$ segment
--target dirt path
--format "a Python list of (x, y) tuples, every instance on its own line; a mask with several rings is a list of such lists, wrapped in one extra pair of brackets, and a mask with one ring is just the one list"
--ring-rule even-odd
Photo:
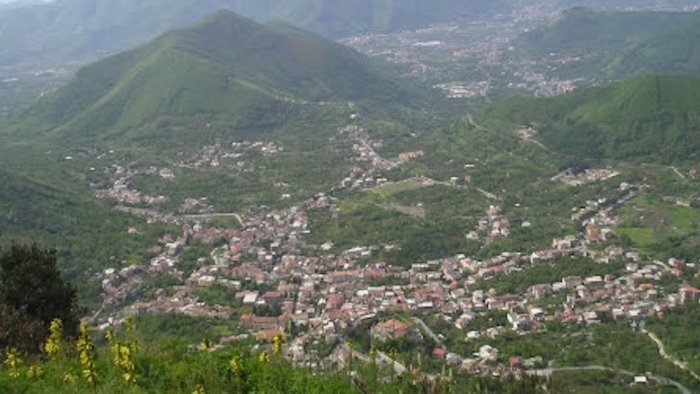
[(682, 370), (686, 371), (693, 376), (696, 380), (700, 382), (700, 375), (689, 369), (687, 363), (681, 361), (668, 354), (665, 349), (663, 342), (653, 333), (645, 329), (641, 331), (648, 336), (656, 345), (659, 351), (659, 353), (663, 358), (672, 363)]
[(439, 346), (444, 346), (444, 344), (442, 340), (437, 336), (431, 328), (427, 326), (423, 320), (417, 317), (413, 317), (413, 321), (420, 326)]
[(242, 227), (246, 227), (240, 215), (236, 213), (210, 213), (208, 214), (201, 214), (183, 215), (183, 218), (187, 219), (198, 220), (202, 220), (222, 218), (233, 218), (237, 220)]

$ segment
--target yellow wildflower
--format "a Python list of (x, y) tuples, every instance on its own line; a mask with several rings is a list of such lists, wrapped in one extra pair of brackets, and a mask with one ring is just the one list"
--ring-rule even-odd
[[(106, 332), (106, 337), (110, 345), (110, 349), (114, 366), (118, 368), (122, 373), (122, 379), (129, 384), (134, 383), (135, 379), (135, 370), (134, 357), (137, 351), (138, 346), (136, 341), (124, 342), (120, 342), (117, 338), (116, 333), (111, 329)], [(127, 319), (125, 323), (127, 330), (133, 330), (133, 322), (131, 319)]]
[(20, 369), (23, 365), (23, 361), (20, 356), (18, 350), (15, 348), (11, 348), (6, 351), (6, 359), (3, 364), (9, 369), (8, 375), (14, 379), (18, 378), (20, 375)]
[(136, 328), (136, 325), (133, 318), (131, 317), (128, 318), (124, 320), (124, 326), (127, 332), (134, 332)]
[(28, 368), (27, 373), (27, 377), (30, 379), (35, 379), (41, 376), (43, 372), (40, 366), (34, 365), (33, 365)]
[(204, 351), (209, 352), (211, 351), (213, 346), (211, 340), (207, 339), (204, 339), (200, 344), (200, 348)]
[(60, 356), (61, 351), (61, 347), (63, 339), (63, 328), (62, 323), (60, 319), (54, 319), (50, 324), (50, 334), (44, 346), (44, 352), (48, 355), (50, 359), (55, 360)]
[(231, 372), (236, 376), (240, 375), (242, 371), (242, 360), (240, 356), (236, 355), (234, 355), (231, 359), (229, 363), (229, 367)]
[(269, 354), (265, 351), (263, 351), (263, 352), (259, 354), (258, 359), (259, 362), (264, 364), (265, 363), (269, 362)]
[(88, 326), (84, 324), (80, 326), (80, 333), (79, 338), (76, 344), (76, 348), (79, 354), (79, 360), (82, 367), (82, 373), (83, 377), (87, 383), (94, 386), (97, 382), (97, 376), (95, 362), (95, 349)]
[(73, 373), (69, 372), (65, 373), (63, 378), (63, 382), (67, 384), (72, 384), (76, 382), (77, 378)]
[(273, 353), (276, 354), (280, 354), (282, 351), (282, 347), (284, 343), (284, 338), (282, 335), (278, 335), (274, 337), (273, 342), (274, 344), (273, 349)]

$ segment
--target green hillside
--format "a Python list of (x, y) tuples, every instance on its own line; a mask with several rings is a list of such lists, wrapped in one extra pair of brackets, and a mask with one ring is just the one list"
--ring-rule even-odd
[(560, 19), (538, 28), (521, 36), (517, 42), (526, 52), (536, 56), (546, 55), (550, 53), (561, 53), (586, 54), (592, 52), (612, 52), (647, 41), (662, 32), (697, 19), (698, 15), (687, 13), (663, 12), (600, 12), (585, 8), (577, 7), (564, 12)]
[(539, 132), (538, 138), (551, 148), (579, 157), (631, 159), (669, 163), (695, 159), (700, 149), (700, 119), (696, 113), (700, 105), (700, 80), (692, 77), (674, 76), (644, 76), (602, 87), (579, 90), (567, 95), (554, 98), (534, 98), (516, 97), (505, 100), (493, 107), (486, 115), (493, 119), (507, 119), (513, 123), (533, 125)]
[(615, 75), (628, 75), (644, 73), (686, 74), (700, 76), (700, 13), (695, 13), (689, 22), (682, 23), (657, 36), (636, 45), (626, 48), (623, 53), (613, 60), (607, 67), (609, 73)]
[[(46, 163), (41, 163), (46, 178), (36, 179), (23, 175), (17, 175), (17, 171), (0, 170), (0, 231), (0, 246), (10, 239), (42, 243), (48, 246), (57, 248), (61, 262), (61, 268), (65, 276), (72, 279), (90, 277), (91, 273), (103, 269), (103, 265), (117, 256), (126, 261), (140, 261), (151, 256), (145, 249), (154, 243), (170, 227), (162, 225), (143, 226), (144, 221), (112, 210), (110, 205), (93, 199), (87, 191), (79, 190), (75, 185), (56, 180), (56, 176), (64, 175), (67, 170), (51, 171)], [(91, 306), (98, 302), (97, 293), (99, 287), (94, 282), (79, 280), (78, 282), (83, 302)], [(144, 233), (136, 237), (125, 235), (130, 225), (143, 227)]]
[(0, 64), (11, 64), (61, 61), (71, 59), (94, 59), (108, 53), (118, 52), (148, 41), (173, 28), (184, 27), (217, 10), (228, 9), (259, 21), (280, 20), (334, 38), (360, 32), (393, 30), (418, 26), (506, 10), (505, 2), (489, 0), (412, 0), (408, 1), (374, 0), (198, 0), (148, 0), (136, 2), (129, 0), (58, 0), (48, 4), (21, 7), (0, 13)]
[(549, 56), (575, 57), (580, 60), (561, 65), (556, 72), (567, 77), (577, 77), (611, 79), (621, 79), (644, 74), (684, 74), (700, 76), (700, 50), (698, 36), (700, 21), (700, 13), (664, 12), (599, 12), (584, 8), (574, 8), (564, 13), (561, 18), (550, 24), (543, 26), (523, 35), (516, 40), (516, 47), (527, 57), (538, 58)]
[(152, 121), (175, 118), (188, 122), (199, 116), (210, 121), (223, 117), (232, 124), (248, 121), (257, 126), (275, 122), (275, 116), (289, 108), (309, 102), (371, 100), (389, 102), (406, 96), (404, 91), (393, 82), (370, 71), (363, 58), (353, 51), (287, 25), (277, 23), (262, 25), (227, 11), (221, 11), (209, 17), (201, 24), (193, 28), (171, 32), (140, 48), (102, 60), (79, 71), (73, 81), (36, 104), (16, 120), (10, 128), (18, 136), (25, 138), (39, 135), (84, 137), (99, 135), (104, 138), (138, 129), (137, 138), (144, 138), (141, 127)]

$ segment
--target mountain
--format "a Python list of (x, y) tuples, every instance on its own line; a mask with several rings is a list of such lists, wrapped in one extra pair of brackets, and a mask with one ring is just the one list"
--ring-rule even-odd
[(190, 25), (205, 16), (220, 9), (227, 9), (260, 21), (281, 20), (332, 38), (370, 31), (383, 31), (422, 26), (430, 23), (450, 21), (456, 18), (476, 16), (509, 10), (504, 0), (407, 0), (401, 1), (381, 0), (143, 0), (58, 0), (48, 4), (30, 5), (0, 12), (0, 65), (17, 64), (25, 62), (52, 62), (70, 60), (94, 59), (107, 53), (115, 53), (148, 41), (171, 29)]
[(700, 76), (700, 12), (687, 13), (679, 12), (599, 12), (584, 8), (575, 8), (565, 12), (557, 21), (527, 33), (517, 39), (516, 45), (527, 57), (538, 58), (551, 55), (579, 58), (578, 62), (568, 62), (558, 67), (557, 73), (573, 78), (580, 77), (593, 77), (601, 79), (622, 79), (637, 75), (650, 74), (684, 74)]
[(16, 136), (26, 138), (39, 135), (106, 138), (136, 130), (141, 137), (141, 127), (150, 122), (175, 118), (188, 122), (204, 117), (210, 121), (224, 116), (231, 125), (243, 119), (252, 119), (258, 125), (271, 121), (287, 108), (311, 102), (336, 101), (360, 101), (395, 102), (406, 101), (409, 94), (397, 84), (373, 71), (364, 58), (352, 50), (282, 23), (260, 24), (227, 11), (220, 11), (208, 17), (196, 27), (170, 32), (142, 47), (101, 60), (80, 70), (72, 81), (51, 95), (39, 101), (9, 126)]
[(628, 47), (645, 42), (675, 27), (689, 23), (698, 18), (698, 14), (674, 12), (599, 12), (588, 8), (578, 7), (564, 12), (560, 18), (549, 24), (535, 29), (521, 36), (516, 42), (521, 47), (528, 53), (534, 56), (541, 56), (553, 53), (564, 53), (576, 55), (583, 55), (597, 52), (612, 53)]
[(538, 139), (552, 149), (579, 157), (625, 159), (667, 163), (696, 160), (700, 147), (700, 118), (697, 111), (700, 106), (700, 79), (683, 76), (642, 76), (603, 87), (581, 89), (560, 97), (546, 98), (513, 97), (505, 100), (490, 109), (487, 116), (492, 119), (507, 119), (513, 123), (531, 125), (538, 130)]
[(629, 75), (647, 73), (685, 74), (689, 75), (700, 76), (700, 13), (695, 13), (690, 16), (691, 21), (681, 21), (663, 33), (639, 44), (628, 47), (607, 66), (608, 72), (613, 75)]

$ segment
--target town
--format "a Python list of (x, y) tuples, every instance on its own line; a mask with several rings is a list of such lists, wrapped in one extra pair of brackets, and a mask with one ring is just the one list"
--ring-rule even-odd
[[(382, 144), (357, 125), (340, 128), (339, 135), (354, 141), (353, 150), (359, 165), (333, 189), (283, 209), (258, 209), (231, 215), (241, 224), (236, 229), (211, 226), (207, 220), (216, 216), (214, 208), (201, 199), (190, 199), (176, 212), (163, 214), (156, 211), (164, 196), (148, 197), (131, 188), (130, 179), (137, 174), (173, 179), (172, 170), (154, 167), (133, 170), (117, 165), (108, 170), (111, 177), (106, 189), (95, 186), (97, 197), (117, 200), (122, 211), (181, 226), (181, 234), (165, 237), (153, 248), (159, 254), (146, 264), (117, 269), (110, 268), (101, 273), (103, 308), (92, 318), (98, 328), (104, 330), (133, 315), (145, 313), (171, 313), (226, 320), (234, 319), (246, 334), (219, 338), (223, 343), (251, 337), (264, 342), (281, 335), (289, 336), (287, 354), (295, 362), (315, 367), (341, 364), (363, 354), (348, 348), (343, 334), (364, 322), (375, 322), (370, 334), (375, 342), (398, 339), (433, 340), (432, 357), (469, 373), (489, 375), (528, 370), (539, 373), (548, 360), (505, 360), (499, 357), (498, 349), (485, 345), (475, 354), (458, 354), (447, 347), (444, 334), (435, 334), (421, 316), (436, 316), (463, 334), (463, 342), (496, 337), (511, 332), (523, 335), (539, 332), (550, 322), (573, 325), (597, 325), (604, 321), (624, 321), (641, 330), (647, 317), (660, 316), (674, 307), (700, 301), (700, 290), (683, 283), (677, 292), (667, 293), (661, 283), (668, 277), (700, 276), (699, 267), (693, 262), (672, 258), (667, 261), (645, 261), (639, 251), (618, 245), (615, 229), (623, 220), (615, 214), (646, 186), (623, 183), (611, 194), (616, 198), (601, 198), (577, 209), (570, 218), (578, 232), (553, 239), (550, 248), (529, 253), (510, 251), (482, 261), (463, 254), (398, 266), (375, 260), (379, 251), (392, 245), (361, 245), (340, 251), (330, 242), (319, 245), (308, 243), (310, 213), (336, 210), (333, 194), (345, 189), (371, 189), (388, 182), (381, 174), (423, 155), (423, 151), (407, 152), (394, 159), (384, 159), (374, 149)], [(499, 292), (489, 284), (504, 278), (568, 259), (577, 264), (592, 264), (609, 273), (589, 276), (564, 276), (554, 281), (532, 284), (518, 292)], [(510, 236), (512, 224), (497, 205), (491, 205), (473, 230), (463, 236), (487, 244)], [(619, 174), (612, 168), (565, 171), (549, 180), (575, 187), (586, 183), (608, 181)], [(195, 166), (210, 165), (228, 155), (239, 161), (235, 153), (225, 153), (220, 146), (204, 147), (201, 156), (185, 162)], [(470, 330), (470, 323), (482, 315), (495, 312), (506, 314), (506, 324)], [(201, 301), (199, 295), (203, 289), (219, 289), (230, 301), (227, 306)], [(204, 245), (209, 252), (199, 257), (194, 267), (183, 267), (183, 254), (194, 245)], [(261, 149), (269, 155), (284, 149), (273, 144), (238, 142), (232, 148)], [(144, 298), (144, 285), (168, 277), (171, 288), (159, 288)], [(459, 188), (457, 177), (445, 182), (424, 178), (419, 180), (428, 187), (439, 183)], [(319, 343), (330, 344), (331, 353), (317, 351)], [(532, 226), (527, 220), (519, 225), (525, 228)], [(410, 367), (397, 365), (400, 371)]]

